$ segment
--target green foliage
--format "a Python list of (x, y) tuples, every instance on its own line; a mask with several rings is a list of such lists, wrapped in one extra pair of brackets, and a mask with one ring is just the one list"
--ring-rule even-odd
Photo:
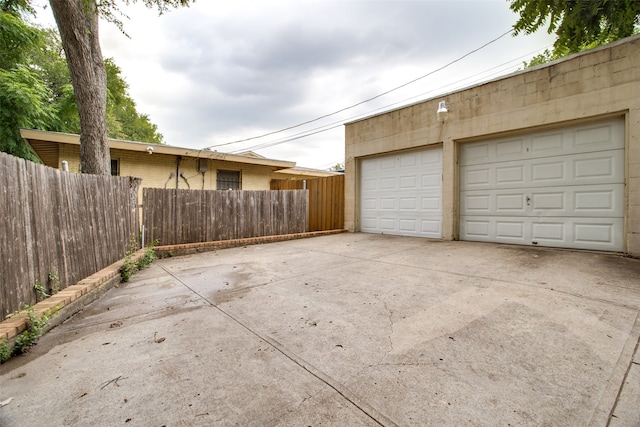
[(35, 11), (31, 5), (29, 0), (0, 0), (0, 11), (18, 16), (23, 13), (35, 14)]
[(511, 0), (510, 9), (520, 15), (514, 27), (514, 36), (520, 33), (531, 34), (547, 24), (549, 34), (555, 33), (557, 37), (554, 47), (555, 56), (578, 52), (587, 48), (608, 43), (637, 33), (640, 22), (640, 1), (636, 0)]
[(33, 307), (28, 305), (23, 308), (26, 312), (28, 317), (28, 325), (26, 330), (16, 338), (16, 345), (13, 353), (18, 354), (27, 352), (30, 347), (36, 344), (38, 340), (42, 335), (44, 329), (48, 326), (51, 313), (46, 313), (41, 317), (36, 314)]
[(59, 277), (54, 273), (49, 272), (48, 276), (49, 288), (50, 293), (53, 295), (59, 292), (61, 287)]
[(15, 10), (14, 4), (5, 0), (0, 3), (0, 106), (0, 151), (32, 160), (38, 159), (20, 135), (19, 128), (46, 128), (54, 118), (54, 111), (50, 104), (51, 94), (47, 87), (40, 79), (34, 67), (28, 65), (30, 53), (39, 47), (42, 41), (41, 34), (39, 30), (25, 24), (17, 14), (9, 13), (4, 10)]
[[(20, 128), (47, 130), (79, 134), (81, 130), (76, 99), (59, 33), (54, 29), (43, 29), (28, 25), (22, 18), (22, 14), (34, 13), (28, 0), (0, 0), (0, 106), (0, 151), (38, 162), (37, 157), (20, 135)], [(107, 74), (107, 128), (110, 137), (152, 143), (162, 143), (163, 137), (148, 116), (137, 112), (136, 105), (128, 93), (128, 86), (113, 59), (105, 59)]]
[(23, 65), (19, 65), (11, 70), (0, 69), (0, 112), (0, 151), (31, 160), (37, 161), (37, 157), (23, 139), (20, 134), (20, 128), (33, 128), (46, 129), (55, 119), (55, 113), (49, 103), (50, 93), (48, 89), (31, 69)]
[(6, 70), (14, 67), (25, 59), (30, 51), (39, 45), (40, 39), (40, 32), (35, 28), (31, 27), (24, 23), (18, 15), (0, 11), (0, 68)]
[(33, 287), (36, 292), (36, 299), (38, 302), (42, 301), (47, 298), (51, 295), (47, 292), (47, 288), (44, 286), (38, 281), (37, 280)]
[(113, 59), (108, 58), (104, 61), (107, 74), (107, 120), (109, 136), (113, 138), (152, 143), (163, 143), (163, 137), (157, 130), (157, 126), (150, 121), (148, 116), (137, 112), (135, 101), (128, 94), (128, 85), (121, 74), (121, 70), (115, 63)]
[(36, 297), (37, 303), (44, 300), (52, 295), (57, 293), (60, 289), (60, 281), (58, 276), (53, 273), (49, 273), (47, 279), (47, 285), (43, 285), (38, 279), (33, 287), (33, 288), (36, 293)]
[(137, 266), (138, 270), (145, 268), (151, 264), (156, 258), (154, 247), (158, 245), (158, 240), (155, 240), (145, 247), (144, 254), (142, 258), (138, 261)]
[(0, 364), (4, 363), (5, 362), (12, 356), (13, 352), (13, 351), (5, 341), (4, 338), (0, 343)]
[(122, 282), (127, 282), (134, 273), (148, 266), (157, 258), (154, 249), (158, 242), (159, 241), (155, 240), (145, 247), (143, 257), (136, 261), (134, 258), (135, 252), (137, 251), (138, 243), (135, 235), (132, 234), (130, 246), (126, 252), (120, 271)]

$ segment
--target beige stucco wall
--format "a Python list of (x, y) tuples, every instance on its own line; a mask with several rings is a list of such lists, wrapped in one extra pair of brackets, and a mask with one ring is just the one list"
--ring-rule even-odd
[[(457, 158), (460, 144), (476, 140), (603, 119), (609, 117), (624, 117), (626, 122), (626, 175), (625, 246), (627, 253), (640, 257), (640, 36), (636, 36), (549, 64), (441, 97), (348, 124), (345, 130), (346, 159), (345, 194), (345, 227), (356, 232), (359, 226), (357, 178), (359, 174), (359, 159), (368, 156), (438, 144), (443, 146), (443, 239), (456, 239), (458, 230), (458, 175)], [(445, 100), (449, 109), (449, 116), (445, 123), (437, 122), (435, 113), (441, 100)]]
[[(198, 171), (198, 159), (191, 157), (183, 157), (180, 163), (180, 170), (187, 179), (179, 178), (176, 188), (176, 156), (156, 153), (150, 155), (144, 152), (111, 149), (111, 158), (120, 162), (120, 176), (132, 176), (142, 178), (139, 197), (142, 201), (142, 188), (172, 188), (204, 190), (216, 190), (216, 170), (224, 170), (241, 171), (242, 190), (270, 190), (270, 179), (282, 179), (274, 172), (276, 168), (269, 166), (255, 165), (207, 159), (207, 171), (203, 174)], [(63, 160), (68, 161), (70, 172), (80, 172), (80, 157), (79, 146), (67, 144), (60, 144), (59, 159), (59, 168)], [(174, 176), (170, 178), (172, 172)]]

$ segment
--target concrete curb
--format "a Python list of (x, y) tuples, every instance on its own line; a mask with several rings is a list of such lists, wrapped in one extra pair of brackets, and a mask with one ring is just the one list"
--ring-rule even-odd
[[(71, 285), (45, 300), (33, 305), (35, 314), (39, 317), (50, 315), (48, 326), (43, 329), (43, 334), (66, 320), (100, 297), (115, 285), (121, 282), (120, 269), (124, 263), (124, 258), (80, 281), (76, 285)], [(13, 348), (16, 337), (27, 329), (29, 325), (28, 313), (23, 310), (0, 323), (0, 340)], [(140, 249), (134, 253), (132, 260), (136, 261), (144, 257), (145, 249)]]
[(266, 236), (220, 241), (160, 246), (154, 248), (156, 255), (160, 258), (189, 255), (221, 249), (251, 245), (278, 242), (282, 241), (314, 237), (343, 233), (349, 231), (345, 229), (335, 229), (337, 230), (320, 231), (280, 235)]
[[(114, 286), (121, 282), (120, 270), (125, 260), (122, 259), (80, 281), (74, 285), (69, 286), (52, 296), (38, 303), (33, 306), (35, 314), (40, 317), (50, 315), (49, 324), (42, 330), (43, 334), (62, 323), (80, 311), (87, 305), (98, 299)], [(154, 248), (156, 254), (158, 258), (193, 254), (227, 248), (297, 239), (342, 233), (348, 230), (338, 230), (322, 231), (258, 237), (221, 241), (161, 246)], [(27, 330), (29, 326), (29, 320), (27, 312), (23, 310), (0, 323), (0, 341), (13, 348), (18, 335)], [(137, 261), (143, 257), (145, 252), (144, 248), (134, 252), (133, 260)]]

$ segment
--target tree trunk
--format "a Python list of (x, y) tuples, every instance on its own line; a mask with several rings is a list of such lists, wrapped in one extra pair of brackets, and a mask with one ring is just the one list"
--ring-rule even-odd
[(110, 155), (107, 136), (106, 119), (106, 72), (99, 42), (99, 17), (95, 0), (49, 0), (59, 30), (75, 93), (81, 125), (80, 143), (81, 173), (110, 175)]

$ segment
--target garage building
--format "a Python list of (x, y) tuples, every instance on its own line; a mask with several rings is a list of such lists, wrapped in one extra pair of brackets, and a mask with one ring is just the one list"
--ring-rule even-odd
[[(355, 231), (455, 240), (465, 240), (621, 252), (640, 257), (640, 60), (640, 35), (466, 89), (346, 124), (345, 228)], [(449, 111), (445, 120), (438, 120), (435, 114), (443, 100)]]

